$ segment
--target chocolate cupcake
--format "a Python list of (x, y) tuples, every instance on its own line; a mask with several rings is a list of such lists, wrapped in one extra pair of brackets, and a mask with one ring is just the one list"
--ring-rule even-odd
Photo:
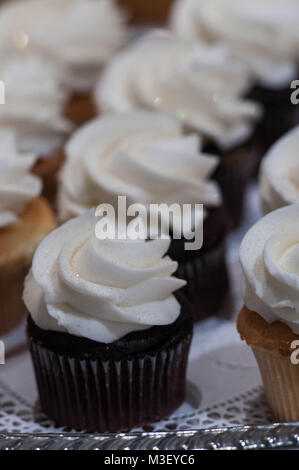
[(263, 117), (258, 123), (255, 134), (255, 146), (257, 153), (258, 161), (275, 141), (295, 124), (296, 107), (291, 103), (291, 82), (298, 77), (299, 50), (299, 37), (298, 33), (299, 11), (297, 2), (292, 0), (256, 0), (246, 3), (235, 0), (178, 0), (171, 16), (172, 28), (179, 36), (209, 44), (225, 44), (235, 58), (245, 65), (253, 78), (252, 88), (248, 93), (248, 98), (256, 101), (262, 105), (264, 109)]
[(86, 214), (63, 225), (44, 240), (36, 252), (31, 271), (26, 281), (24, 295), (25, 302), (30, 313), (28, 324), (28, 336), (39, 392), (42, 409), (56, 424), (90, 432), (117, 432), (148, 424), (164, 417), (176, 409), (184, 400), (186, 367), (192, 332), (193, 316), (172, 294), (185, 283), (171, 275), (178, 265), (163, 255), (168, 251), (170, 240), (97, 239), (95, 211), (91, 210)]
[(297, 421), (299, 417), (299, 403), (298, 394), (299, 378), (298, 353), (299, 327), (299, 271), (298, 267), (299, 237), (299, 205), (292, 205), (273, 211), (264, 217), (252, 227), (246, 235), (241, 245), (240, 258), (244, 274), (244, 300), (245, 306), (239, 314), (237, 327), (241, 337), (252, 349), (259, 366), (268, 400), (275, 417), (279, 422), (290, 421)]
[(63, 161), (62, 145), (72, 129), (72, 124), (63, 117), (63, 110), (67, 97), (65, 90), (59, 85), (57, 77), (51, 68), (43, 61), (36, 58), (28, 57), (14, 59), (4, 63), (0, 68), (0, 78), (5, 84), (5, 105), (0, 106), (0, 126), (14, 132), (20, 152), (32, 153), (38, 156), (36, 163), (31, 171), (43, 181), (43, 195), (54, 205), (56, 194), (57, 175)]
[(187, 280), (187, 284), (184, 289), (186, 297), (189, 299), (193, 306), (195, 320), (198, 321), (212, 315), (216, 315), (220, 312), (229, 291), (229, 278), (226, 260), (226, 242), (227, 226), (224, 207), (209, 210), (203, 225), (203, 245), (197, 252), (185, 250), (185, 245), (189, 241), (183, 238), (179, 240), (173, 239), (170, 248), (169, 253), (170, 257), (178, 261), (179, 266), (176, 274), (179, 278)]
[[(87, 208), (102, 203), (109, 203), (119, 213), (119, 196), (126, 196), (125, 209), (132, 204), (142, 204), (149, 213), (153, 204), (160, 207), (164, 204), (171, 210), (162, 217), (162, 223), (168, 225), (172, 234), (176, 231), (180, 238), (173, 237), (170, 250), (172, 258), (179, 262), (178, 275), (185, 277), (188, 282), (186, 292), (191, 303), (196, 306), (196, 316), (198, 320), (204, 316), (218, 313), (218, 309), (228, 291), (228, 279), (225, 258), (225, 244), (227, 228), (227, 219), (219, 187), (210, 177), (220, 160), (215, 156), (207, 155), (200, 151), (200, 141), (196, 134), (184, 135), (179, 121), (168, 115), (151, 111), (137, 111), (120, 115), (105, 115), (85, 125), (73, 135), (66, 145), (66, 163), (61, 173), (58, 202), (60, 221), (82, 214)], [(203, 204), (206, 216), (204, 220), (194, 221), (194, 225), (185, 231), (182, 222), (184, 204), (191, 206), (191, 211), (195, 213), (195, 204)], [(203, 245), (185, 251), (186, 238), (195, 234), (199, 238), (203, 223), (204, 236)], [(215, 297), (215, 282), (219, 296)]]
[(251, 138), (254, 132), (255, 125), (260, 116), (260, 107), (244, 98), (250, 86), (247, 71), (238, 63), (229, 57), (226, 50), (221, 47), (211, 47), (177, 38), (169, 33), (156, 33), (147, 35), (113, 58), (102, 75), (95, 90), (95, 100), (100, 110), (114, 112), (125, 112), (140, 108), (159, 110), (173, 115), (183, 123), (186, 132), (197, 132), (204, 140), (204, 150), (208, 153), (216, 153), (221, 159), (215, 177), (221, 186), (225, 205), (231, 226), (236, 227), (241, 220), (244, 194), (256, 164)]
[(264, 215), (283, 206), (299, 203), (299, 125), (290, 131), (272, 147), (263, 159), (261, 167), (259, 184), (262, 208)]
[(118, 49), (122, 46), (126, 39), (125, 17), (113, 0), (20, 0), (16, 2), (9, 2), (0, 9), (0, 53), (9, 54), (13, 53), (34, 55), (43, 59), (59, 78), (59, 83), (67, 89), (68, 93), (64, 111), (66, 117), (78, 126), (95, 116), (96, 110), (92, 100), (92, 89), (106, 60)]
[(33, 254), (37, 246), (42, 240), (55, 226), (54, 216), (51, 209), (45, 200), (39, 197), (42, 187), (41, 182), (37, 177), (30, 174), (30, 169), (36, 159), (31, 155), (22, 155), (18, 154), (12, 134), (0, 129), (0, 306), (0, 334), (6, 334), (21, 322), (25, 315), (25, 307), (22, 301), (22, 295), (24, 280), (32, 260)]

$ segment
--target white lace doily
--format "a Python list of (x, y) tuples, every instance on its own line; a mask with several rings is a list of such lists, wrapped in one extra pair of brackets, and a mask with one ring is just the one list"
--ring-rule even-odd
[[(238, 253), (240, 240), (247, 229), (259, 216), (257, 193), (256, 188), (250, 188), (247, 200), (246, 220), (238, 232), (234, 233), (229, 239), (228, 259), (231, 273), (232, 297), (228, 300), (221, 317), (210, 318), (198, 324), (195, 329), (189, 360), (187, 394), (186, 401), (173, 415), (162, 421), (146, 427), (145, 431), (170, 431), (245, 424), (267, 424), (273, 421), (265, 399), (258, 369), (251, 351), (240, 339), (235, 327), (235, 318), (242, 304), (239, 293), (240, 269), (238, 262)], [(57, 432), (62, 430), (54, 426), (40, 411), (37, 396), (37, 392), (30, 358), (27, 351), (23, 324), (13, 335), (3, 339), (6, 347), (6, 364), (0, 366), (0, 432)]]

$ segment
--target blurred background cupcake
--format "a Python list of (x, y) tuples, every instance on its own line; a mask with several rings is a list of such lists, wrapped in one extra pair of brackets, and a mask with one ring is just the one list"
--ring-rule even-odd
[(185, 283), (171, 275), (178, 265), (166, 256), (170, 240), (97, 239), (95, 232), (96, 221), (95, 211), (91, 210), (83, 216), (73, 219), (56, 230), (40, 245), (35, 254), (31, 272), (26, 281), (24, 295), (25, 302), (30, 314), (28, 325), (28, 336), (39, 392), (42, 409), (57, 425), (92, 432), (113, 432), (122, 431), (154, 422), (170, 414), (183, 402), (185, 394), (187, 358), (192, 335), (193, 319), (189, 310), (174, 297), (173, 293)]
[(256, 137), (260, 156), (283, 134), (294, 125), (296, 117), (296, 109), (290, 99), (291, 94), (290, 85), (292, 81), (298, 77), (299, 47), (299, 10), (297, 0), (256, 0), (244, 3), (238, 0), (177, 0), (171, 16), (171, 25), (173, 30), (182, 37), (194, 39), (210, 44), (224, 44), (228, 46), (233, 56), (247, 67), (254, 80), (252, 89), (248, 92), (248, 97), (261, 103), (265, 109), (264, 117), (259, 124)]
[(24, 316), (25, 308), (22, 299), (23, 284), (35, 250), (41, 241), (55, 226), (54, 217), (50, 207), (45, 200), (39, 197), (42, 187), (41, 180), (30, 173), (30, 169), (34, 163), (36, 157), (28, 154), (20, 155), (17, 149), (13, 134), (0, 128), (0, 296), (1, 300), (0, 319), (0, 333), (4, 334), (16, 326)]
[(260, 194), (263, 213), (265, 214), (281, 207), (292, 204), (299, 203), (299, 126), (296, 126), (275, 144), (272, 147), (262, 161), (260, 176)]
[[(291, 362), (292, 351), (298, 347), (299, 331), (299, 205), (292, 205), (272, 212), (265, 216), (250, 229), (243, 240), (240, 251), (240, 259), (244, 274), (244, 300), (245, 306), (240, 313), (238, 319), (238, 330), (241, 336), (252, 349), (259, 366), (268, 400), (277, 422), (294, 421), (299, 419), (299, 401), (298, 397), (299, 375), (299, 366)], [(295, 348), (292, 342), (296, 341)]]
[(167, 23), (169, 16), (174, 0), (117, 0), (118, 4), (125, 9), (128, 13), (129, 18), (131, 23), (135, 24), (148, 25), (146, 26), (155, 25), (162, 25)]
[(211, 153), (220, 155), (221, 161), (215, 176), (223, 191), (224, 203), (232, 226), (238, 225), (242, 216), (243, 198), (247, 183), (250, 179), (255, 163), (255, 157), (252, 153), (251, 138), (261, 113), (259, 105), (244, 98), (250, 86), (247, 73), (241, 65), (230, 59), (225, 48), (205, 46), (178, 38), (169, 33), (155, 32), (147, 35), (116, 56), (110, 61), (95, 90), (95, 100), (99, 110), (119, 113), (141, 108), (164, 111), (181, 120), (186, 131), (194, 131), (204, 138), (204, 149)]
[(68, 100), (65, 104), (65, 115), (75, 123), (79, 124), (93, 117), (95, 110), (91, 96), (91, 91), (104, 63), (126, 40), (125, 16), (113, 0), (13, 0), (4, 4), (0, 9), (0, 55), (23, 54), (31, 54), (40, 56), (53, 68), (59, 79), (68, 92)]
[(64, 117), (63, 112), (68, 95), (58, 82), (56, 73), (42, 60), (35, 57), (26, 57), (9, 60), (0, 65), (0, 78), (5, 84), (5, 104), (0, 105), (0, 126), (15, 133), (17, 146), (20, 152), (29, 152), (39, 156), (32, 169), (33, 173), (40, 177), (43, 182), (43, 194), (50, 202), (54, 203), (56, 192), (56, 182), (57, 174), (63, 162), (63, 154), (62, 147), (65, 140), (72, 130), (72, 124)]
[[(228, 277), (225, 256), (225, 242), (227, 227), (226, 215), (222, 205), (222, 198), (219, 186), (210, 178), (220, 160), (214, 156), (203, 154), (200, 150), (200, 142), (197, 134), (183, 135), (180, 121), (171, 116), (157, 112), (143, 111), (133, 111), (123, 115), (105, 115), (85, 125), (74, 133), (65, 148), (66, 161), (60, 177), (59, 200), (58, 204), (60, 220), (64, 220), (84, 213), (88, 208), (104, 203), (108, 203), (118, 210), (118, 196), (127, 196), (127, 204), (141, 203), (148, 208), (150, 204), (175, 204), (180, 212), (184, 204), (192, 204), (192, 211), (195, 204), (203, 204), (205, 211), (203, 245), (200, 249), (187, 251), (183, 249), (186, 240), (182, 234), (181, 218), (176, 226), (175, 217), (170, 222), (172, 234), (178, 231), (182, 239), (173, 239), (170, 249), (170, 256), (179, 263), (178, 276), (188, 281), (185, 291), (195, 307), (197, 319), (217, 313), (228, 291)], [(200, 232), (203, 220), (195, 221), (196, 226), (189, 228)]]

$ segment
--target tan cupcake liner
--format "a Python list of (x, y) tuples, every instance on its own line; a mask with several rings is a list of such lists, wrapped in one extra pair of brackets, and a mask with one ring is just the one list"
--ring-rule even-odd
[(0, 316), (0, 335), (6, 334), (12, 330), (21, 323), (25, 315), (26, 310), (22, 298), (24, 280), (28, 270), (27, 266), (26, 268), (22, 268), (15, 272), (0, 277), (0, 297), (1, 301)]
[(31, 201), (20, 216), (20, 223), (0, 229), (0, 335), (4, 335), (20, 323), (25, 313), (25, 307), (22, 300), (24, 282), (35, 251), (40, 242), (55, 228), (55, 221), (53, 212), (48, 203), (41, 197)]
[(299, 421), (299, 365), (292, 364), (291, 360), (291, 356), (281, 356), (278, 351), (271, 350), (267, 350), (257, 347), (252, 347), (253, 352), (257, 361), (264, 384), (264, 386), (268, 401), (276, 420), (280, 422)]

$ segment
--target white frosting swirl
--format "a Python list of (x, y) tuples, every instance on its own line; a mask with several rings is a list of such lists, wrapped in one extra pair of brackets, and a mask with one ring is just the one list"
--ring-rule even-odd
[(279, 208), (290, 204), (299, 203), (299, 125), (289, 132), (274, 145), (263, 159), (260, 174), (260, 190), (263, 213), (265, 214)]
[(60, 147), (71, 129), (71, 125), (63, 116), (63, 111), (66, 95), (59, 85), (56, 77), (51, 68), (36, 58), (23, 58), (10, 61), (0, 67), (0, 79), (5, 83), (5, 104), (0, 106), (0, 126), (7, 128), (15, 133), (20, 150), (24, 152), (33, 152), (39, 155), (46, 155)]
[(18, 215), (22, 213), (28, 203), (33, 199), (39, 196), (41, 189), (41, 181), (37, 177), (30, 174), (30, 169), (36, 158), (32, 155), (19, 155), (16, 149), (16, 145), (13, 134), (2, 129), (0, 131), (0, 229), (4, 227), (18, 223), (19, 219)]
[(272, 88), (287, 86), (296, 74), (296, 67), (299, 55), (299, 31), (298, 27), (299, 17), (298, 0), (252, 0), (248, 2), (243, 2), (239, 0), (178, 0), (172, 14), (172, 29), (184, 38), (200, 40), (210, 44), (220, 42), (229, 46), (232, 54), (246, 64), (254, 75), (262, 84)]
[(173, 323), (180, 315), (180, 306), (172, 293), (186, 283), (170, 275), (177, 269), (177, 263), (164, 256), (168, 249), (170, 241), (166, 240), (100, 240), (95, 237), (95, 222), (94, 209), (78, 218), (73, 219), (56, 230), (46, 237), (37, 250), (33, 260), (32, 270), (25, 283), (24, 299), (27, 307), (37, 325), (42, 329), (65, 332), (100, 342), (110, 343), (133, 331), (144, 330), (156, 325), (165, 325)]
[(115, 112), (126, 112), (138, 108), (159, 109), (172, 114), (181, 119), (187, 127), (194, 129), (215, 140), (223, 147), (230, 147), (246, 139), (252, 131), (253, 124), (260, 114), (260, 109), (256, 104), (245, 100), (241, 98), (249, 86), (247, 74), (243, 68), (230, 60), (224, 48), (203, 46), (176, 38), (166, 33), (154, 33), (148, 35), (111, 60), (97, 85), (95, 93), (95, 99), (100, 109)]
[(184, 136), (179, 122), (173, 117), (156, 112), (136, 111), (129, 114), (119, 115), (105, 115), (88, 123), (76, 132), (66, 145), (67, 160), (61, 175), (60, 195), (59, 200), (60, 217), (64, 220), (84, 212), (87, 209), (103, 202), (113, 204), (116, 208), (119, 195), (127, 196), (128, 204), (137, 202), (147, 205), (151, 203), (202, 203), (210, 207), (221, 205), (221, 196), (217, 185), (209, 179), (218, 162), (218, 158), (199, 153), (200, 141), (196, 135)]
[(240, 251), (240, 258), (245, 278), (244, 289), (244, 298), (246, 306), (260, 315), (268, 322), (279, 321), (289, 326), (295, 334), (299, 334), (299, 205), (292, 205), (272, 212), (264, 217), (251, 228), (243, 240)]
[(72, 89), (82, 91), (89, 90), (93, 85), (98, 77), (100, 68), (110, 55), (121, 46), (125, 39), (124, 18), (112, 0), (24, 0), (12, 3), (0, 9), (0, 51), (16, 51), (41, 54), (43, 58), (49, 61), (63, 81)]

